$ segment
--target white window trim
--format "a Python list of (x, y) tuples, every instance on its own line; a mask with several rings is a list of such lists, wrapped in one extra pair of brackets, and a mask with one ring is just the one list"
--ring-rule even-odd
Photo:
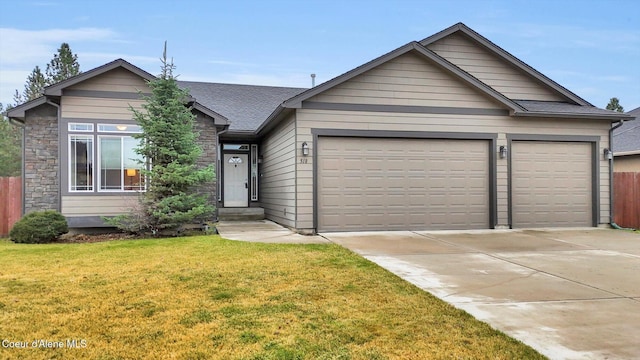
[[(99, 123), (97, 126), (97, 132), (102, 133), (128, 134), (137, 134), (142, 133), (142, 129), (139, 125), (135, 124), (126, 123), (116, 124), (109, 124)], [(116, 127), (116, 130), (105, 130), (105, 127)], [(130, 127), (135, 127), (135, 130), (131, 130)], [(122, 129), (118, 129), (118, 127), (123, 127)]]
[[(96, 148), (95, 139), (94, 135), (80, 134), (69, 134), (68, 137), (67, 148), (68, 146), (68, 177), (67, 181), (68, 185), (68, 191), (71, 193), (91, 193), (95, 192), (96, 188), (96, 166), (97, 168), (96, 159)], [(79, 137), (77, 136), (88, 138), (90, 138), (92, 142), (92, 154), (91, 159), (93, 167), (93, 172), (92, 185), (90, 190), (77, 190), (72, 189), (72, 174), (73, 170), (72, 163), (72, 156), (71, 141), (72, 137)]]
[(258, 165), (258, 144), (251, 144), (250, 149), (250, 162), (251, 166), (250, 170), (251, 188), (250, 196), (252, 201), (258, 201), (259, 187), (258, 189), (259, 184)]
[[(85, 123), (72, 122), (68, 123), (68, 128), (67, 128), (69, 132), (93, 132), (94, 130), (94, 124), (92, 123)], [(88, 127), (88, 129), (78, 130), (80, 129), (73, 129), (71, 128), (75, 125), (89, 126)]]

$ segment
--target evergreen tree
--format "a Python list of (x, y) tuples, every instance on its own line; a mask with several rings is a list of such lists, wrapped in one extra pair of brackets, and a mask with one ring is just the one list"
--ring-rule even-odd
[(79, 64), (77, 61), (77, 55), (73, 54), (68, 43), (62, 43), (57, 53), (46, 67), (46, 74), (44, 74), (39, 66), (35, 67), (27, 79), (22, 93), (15, 89), (14, 98), (15, 106), (37, 98), (42, 95), (45, 86), (54, 84), (81, 73)]
[(79, 64), (77, 60), (77, 55), (73, 54), (68, 43), (62, 43), (57, 53), (47, 66), (46, 71), (46, 85), (54, 84), (81, 73)]
[(162, 61), (162, 72), (157, 78), (149, 82), (152, 95), (145, 97), (146, 103), (142, 105), (144, 111), (138, 111), (132, 108), (136, 122), (141, 126), (143, 133), (134, 136), (141, 141), (136, 152), (149, 161), (151, 168), (142, 172), (148, 181), (146, 192), (141, 194), (140, 203), (128, 214), (106, 221), (124, 230), (132, 232), (144, 232), (146, 228), (154, 234), (179, 231), (185, 225), (208, 219), (215, 209), (207, 200), (206, 196), (198, 194), (198, 189), (214, 178), (213, 167), (199, 168), (196, 163), (202, 152), (196, 141), (199, 134), (194, 130), (195, 116), (184, 103), (189, 96), (188, 91), (180, 89), (173, 74), (174, 64), (166, 59), (166, 43)]
[(39, 66), (36, 66), (32, 72), (28, 77), (22, 95), (23, 103), (37, 98), (41, 96), (46, 85), (46, 79)]
[(16, 89), (14, 93), (13, 99), (15, 103), (15, 106), (19, 105), (25, 102), (27, 102), (26, 101), (22, 94)]
[(624, 112), (624, 108), (619, 104), (619, 99), (615, 97), (612, 97), (606, 107), (607, 110), (611, 110), (619, 112)]
[(18, 127), (10, 124), (8, 120), (4, 115), (4, 111), (10, 109), (10, 107), (5, 109), (2, 103), (0, 103), (0, 130), (0, 177), (19, 176), (21, 175), (21, 129)]

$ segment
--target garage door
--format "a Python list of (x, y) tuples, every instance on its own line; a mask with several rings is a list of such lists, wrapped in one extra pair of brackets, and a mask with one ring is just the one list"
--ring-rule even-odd
[(489, 227), (489, 143), (483, 140), (386, 139), (368, 138), (320, 137), (318, 143), (318, 231), (329, 231), (451, 229), (476, 229)]
[(559, 227), (592, 226), (592, 152), (590, 143), (513, 141), (512, 146), (511, 168), (512, 188), (512, 226), (520, 228), (529, 227)]

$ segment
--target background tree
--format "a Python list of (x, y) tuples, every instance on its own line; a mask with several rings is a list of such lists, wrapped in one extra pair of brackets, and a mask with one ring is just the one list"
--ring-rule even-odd
[(166, 59), (166, 43), (162, 61), (162, 72), (157, 78), (149, 82), (152, 95), (145, 97), (146, 103), (142, 105), (144, 111), (138, 111), (132, 108), (134, 119), (141, 127), (143, 132), (134, 136), (141, 141), (136, 151), (151, 163), (151, 169), (141, 171), (148, 181), (146, 192), (141, 194), (139, 205), (132, 207), (132, 211), (128, 214), (106, 221), (124, 230), (132, 232), (142, 232), (146, 229), (154, 234), (167, 233), (173, 234), (185, 225), (207, 220), (213, 214), (214, 206), (209, 204), (205, 195), (201, 195), (197, 190), (214, 179), (213, 167), (201, 168), (197, 166), (197, 161), (203, 152), (196, 141), (199, 134), (194, 129), (195, 116), (185, 104), (189, 95), (188, 91), (180, 89), (173, 74), (175, 66)]
[(8, 120), (4, 115), (4, 111), (9, 110), (9, 108), (5, 109), (2, 103), (0, 103), (0, 177), (17, 176), (21, 176), (21, 128), (10, 124)]
[(619, 112), (624, 112), (624, 108), (619, 104), (619, 99), (615, 97), (612, 97), (606, 107), (607, 110), (611, 110)]
[(60, 47), (50, 62), (46, 67), (44, 74), (39, 66), (35, 67), (27, 78), (22, 92), (15, 90), (14, 96), (15, 106), (37, 98), (41, 96), (45, 87), (59, 82), (81, 73), (79, 64), (77, 60), (77, 55), (73, 54), (68, 43), (62, 43)]
[(46, 67), (46, 81), (47, 85), (54, 84), (81, 73), (79, 64), (77, 60), (77, 55), (73, 54), (68, 43), (62, 43), (57, 53)]
[[(47, 83), (47, 81), (39, 66), (36, 66), (29, 76), (27, 78), (21, 98), (22, 102), (26, 102), (37, 98), (42, 96), (44, 88)], [(14, 95), (14, 99), (18, 104), (17, 100)]]

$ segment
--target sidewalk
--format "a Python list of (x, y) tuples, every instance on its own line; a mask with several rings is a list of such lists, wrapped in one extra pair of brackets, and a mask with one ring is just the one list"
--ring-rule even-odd
[(260, 220), (258, 221), (223, 221), (218, 223), (216, 228), (221, 237), (226, 239), (250, 242), (274, 243), (293, 244), (327, 244), (331, 242), (326, 239), (317, 235), (302, 235), (268, 220)]

